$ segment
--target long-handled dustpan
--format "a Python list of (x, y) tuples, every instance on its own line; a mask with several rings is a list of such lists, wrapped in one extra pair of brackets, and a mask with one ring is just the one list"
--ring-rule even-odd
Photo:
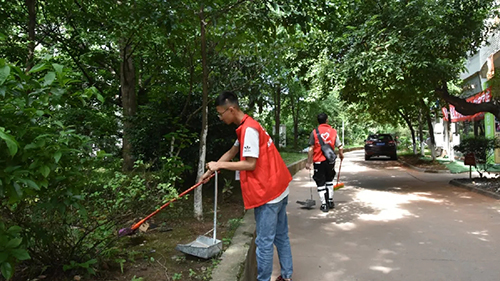
[(209, 231), (205, 235), (213, 231), (213, 236), (212, 238), (202, 235), (198, 236), (196, 240), (190, 243), (186, 244), (178, 244), (176, 247), (177, 250), (190, 255), (206, 259), (208, 259), (218, 254), (222, 249), (222, 241), (217, 239), (216, 238), (217, 212), (217, 204), (218, 184), (218, 180), (217, 173), (215, 173), (215, 180), (214, 203), (214, 223), (213, 230)]
[[(310, 199), (306, 199), (305, 201), (301, 201), (299, 200), (295, 202), (303, 206), (300, 207), (306, 209), (311, 209), (312, 207), (316, 205), (316, 201), (313, 199), (312, 186), (310, 186)], [(309, 169), (309, 175), (310, 181), (312, 180), (311, 173)]]

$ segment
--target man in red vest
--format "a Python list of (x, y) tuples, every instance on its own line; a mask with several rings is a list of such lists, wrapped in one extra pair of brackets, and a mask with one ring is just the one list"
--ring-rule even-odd
[[(292, 178), (290, 173), (274, 144), (272, 139), (259, 123), (245, 113), (240, 109), (237, 97), (234, 93), (226, 91), (219, 95), (215, 103), (219, 118), (227, 124), (235, 124), (239, 126), (236, 130), (237, 139), (234, 145), (216, 162), (209, 162), (206, 166), (208, 170), (199, 181), (206, 181), (211, 174), (222, 169), (240, 171), (240, 182), (245, 209), (254, 209), (256, 224), (256, 237), (255, 242), (256, 246), (257, 268), (258, 273), (257, 280), (262, 281), (269, 281), (272, 273), (274, 244), (276, 246), (281, 266), (281, 275), (275, 280), (280, 281), (286, 280), (290, 281), (293, 269), (291, 250), (288, 234), (288, 226), (286, 208), (288, 201), (289, 190), (288, 186)], [(230, 162), (240, 152), (240, 161)]]
[(334, 167), (335, 163), (329, 163), (321, 150), (321, 145), (318, 138), (318, 134), (323, 139), (324, 144), (330, 144), (333, 150), (336, 145), (339, 149), (339, 156), (342, 160), (344, 158), (342, 144), (337, 136), (337, 131), (327, 124), (328, 120), (326, 113), (320, 113), (317, 118), (319, 126), (313, 130), (310, 136), (309, 144), (310, 146), (308, 154), (308, 160), (306, 164), (306, 169), (311, 170), (311, 165), (314, 161), (314, 175), (313, 177), (316, 183), (319, 196), (322, 204), (320, 208), (323, 212), (327, 212), (331, 209), (335, 207), (333, 196), (334, 195), (333, 180), (336, 174)]

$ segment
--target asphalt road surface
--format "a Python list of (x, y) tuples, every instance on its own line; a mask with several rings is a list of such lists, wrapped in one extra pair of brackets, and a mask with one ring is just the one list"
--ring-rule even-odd
[[(343, 281), (358, 280), (399, 280), (403, 281), (440, 280), (500, 280), (500, 201), (448, 184), (451, 179), (468, 177), (468, 174), (436, 174), (419, 172), (402, 166), (399, 162), (386, 159), (364, 160), (364, 151), (347, 152), (342, 165), (340, 179), (347, 186), (335, 193), (336, 208), (325, 214), (319, 210), (320, 203), (314, 183), (305, 169), (296, 174), (290, 188), (288, 215), (294, 265), (293, 281), (339, 280)], [(311, 210), (302, 209), (295, 201), (309, 199), (311, 186), (317, 205)], [(278, 258), (275, 253), (273, 279), (280, 275)]]

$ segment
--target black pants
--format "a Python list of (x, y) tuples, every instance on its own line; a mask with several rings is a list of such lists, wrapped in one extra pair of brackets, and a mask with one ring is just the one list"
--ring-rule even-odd
[(314, 163), (314, 174), (313, 178), (315, 181), (318, 187), (326, 186), (326, 182), (332, 182), (335, 177), (336, 173), (334, 169), (335, 163), (329, 164), (328, 161), (324, 161), (319, 163)]

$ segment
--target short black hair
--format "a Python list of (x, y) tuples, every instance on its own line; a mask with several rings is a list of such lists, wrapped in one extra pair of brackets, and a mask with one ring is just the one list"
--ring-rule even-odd
[(215, 106), (234, 106), (239, 107), (238, 97), (233, 92), (229, 91), (224, 91), (216, 98), (215, 102)]
[(318, 113), (317, 119), (319, 124), (325, 124), (327, 120), (328, 117), (326, 113), (320, 113), (319, 115)]

